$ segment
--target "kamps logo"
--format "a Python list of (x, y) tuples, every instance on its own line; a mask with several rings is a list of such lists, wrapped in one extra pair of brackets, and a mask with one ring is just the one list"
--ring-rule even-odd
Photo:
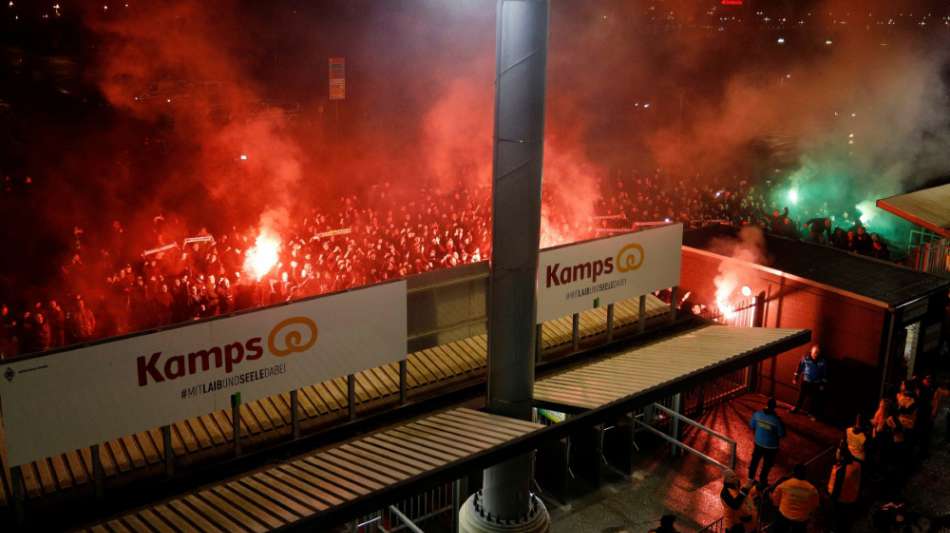
[(596, 283), (599, 276), (612, 274), (615, 268), (618, 272), (623, 273), (639, 269), (645, 260), (645, 254), (643, 246), (637, 243), (631, 243), (621, 248), (615, 256), (562, 267), (559, 262), (547, 266), (545, 280), (546, 288), (588, 279)]
[(645, 254), (642, 245), (636, 243), (632, 243), (625, 246), (619, 251), (616, 257), (618, 272), (626, 272), (638, 269), (642, 266), (645, 258)]
[(271, 354), (278, 357), (283, 357), (291, 354), (308, 350), (316, 343), (318, 336), (318, 329), (316, 323), (307, 317), (292, 317), (277, 324), (272, 330), (268, 338), (268, 348)]
[[(163, 358), (163, 352), (156, 352), (149, 356), (138, 356), (137, 361), (137, 374), (139, 386), (145, 386), (151, 382), (158, 383), (223, 367), (228, 375), (242, 362), (259, 360), (265, 353), (262, 337), (253, 337), (246, 340), (233, 342)], [(267, 336), (267, 352), (274, 357), (285, 357), (295, 353), (307, 351), (314, 346), (318, 338), (318, 328), (316, 322), (307, 317), (291, 317), (280, 322), (273, 327)]]

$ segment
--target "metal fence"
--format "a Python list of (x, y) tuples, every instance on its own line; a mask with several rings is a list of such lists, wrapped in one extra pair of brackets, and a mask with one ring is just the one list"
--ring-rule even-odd
[(712, 306), (704, 308), (701, 314), (703, 318), (720, 324), (739, 327), (753, 327), (755, 324), (756, 309), (758, 300), (756, 297), (750, 297), (735, 303), (731, 303), (731, 309), (724, 310), (717, 306)]
[(696, 533), (725, 533), (725, 521), (722, 517), (705, 526)]
[(424, 531), (429, 533), (438, 532), (456, 532), (459, 508), (468, 496), (464, 479), (450, 483), (444, 484), (396, 503), (374, 513), (369, 514), (349, 524), (344, 530), (354, 533), (387, 533)]
[(911, 267), (918, 271), (941, 275), (950, 275), (950, 241), (926, 230), (912, 230), (908, 247), (908, 260)]

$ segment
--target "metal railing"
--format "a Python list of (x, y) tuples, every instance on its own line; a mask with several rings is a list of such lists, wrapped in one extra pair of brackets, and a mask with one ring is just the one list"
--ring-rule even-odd
[(461, 479), (453, 482), (444, 484), (388, 506), (381, 510), (362, 517), (350, 523), (347, 529), (350, 533), (389, 533), (404, 532), (421, 533), (425, 531), (458, 531), (458, 514), (461, 506), (468, 496), (466, 480)]
[(670, 423), (670, 435), (636, 418), (632, 419), (635, 424), (648, 431), (671, 443), (675, 449), (686, 450), (702, 459), (723, 469), (734, 469), (737, 461), (737, 445), (736, 441), (717, 431), (710, 428), (658, 403), (654, 403), (651, 407), (664, 413), (672, 420), (688, 424), (708, 434), (725, 442), (729, 447), (729, 464), (727, 465), (684, 443), (678, 436), (678, 424)]
[(950, 241), (932, 232), (924, 230), (911, 230), (907, 254), (910, 266), (918, 271), (942, 275), (950, 274)]
[(705, 307), (700, 314), (703, 318), (720, 324), (739, 327), (753, 327), (755, 322), (756, 307), (758, 302), (757, 297), (751, 297), (730, 305), (733, 307), (729, 310), (723, 310), (716, 306)]
[(720, 517), (720, 518), (708, 524), (698, 531), (697, 533), (725, 533), (725, 521), (724, 517)]

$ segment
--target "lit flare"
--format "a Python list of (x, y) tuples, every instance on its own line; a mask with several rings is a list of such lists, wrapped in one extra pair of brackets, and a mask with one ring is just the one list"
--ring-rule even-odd
[(248, 249), (245, 255), (244, 270), (255, 277), (258, 281), (270, 272), (277, 263), (279, 258), (278, 253), (281, 244), (278, 238), (269, 234), (266, 230), (262, 230), (256, 239), (254, 246)]

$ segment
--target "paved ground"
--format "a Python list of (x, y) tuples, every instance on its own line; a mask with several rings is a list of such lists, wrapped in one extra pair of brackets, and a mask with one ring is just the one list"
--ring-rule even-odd
[[(679, 517), (678, 526), (682, 532), (692, 532), (721, 516), (718, 495), (721, 488), (719, 469), (691, 455), (675, 459), (659, 445), (637, 436), (643, 450), (634, 475), (627, 477), (617, 475), (600, 489), (574, 499), (567, 505), (549, 504), (555, 533), (643, 533), (654, 527), (662, 513), (673, 513)], [(941, 417), (934, 432), (931, 456), (916, 468), (901, 492), (913, 510), (931, 518), (950, 517), (950, 445), (944, 442), (944, 425)], [(830, 466), (830, 454), (823, 454), (838, 438), (839, 430), (798, 415), (791, 415), (780, 407), (779, 412), (789, 429), (789, 436), (782, 444), (782, 452), (770, 479), (774, 481), (789, 470), (794, 463), (820, 456), (809, 468), (809, 477), (818, 485), (826, 482)], [(751, 437), (745, 426), (749, 416), (764, 403), (764, 398), (748, 394), (705, 414), (700, 421), (738, 441), (738, 471), (744, 478), (751, 449)], [(704, 452), (722, 461), (728, 460), (727, 446), (693, 432), (686, 435), (687, 441)], [(867, 509), (853, 526), (852, 533), (871, 533), (871, 508), (883, 501), (872, 496), (865, 503)], [(947, 526), (933, 528), (934, 532), (950, 531), (950, 519)], [(813, 531), (828, 531), (820, 522), (813, 527)], [(880, 490), (880, 486), (872, 483), (870, 491)]]
[[(642, 449), (634, 474), (628, 478), (619, 477), (599, 490), (573, 500), (566, 506), (550, 506), (554, 533), (597, 533), (644, 532), (656, 525), (659, 515), (673, 513), (680, 517), (679, 526), (682, 531), (693, 531), (721, 516), (718, 495), (721, 488), (720, 469), (691, 454), (675, 459), (645, 436), (638, 436)], [(838, 440), (839, 430), (799, 415), (792, 415), (780, 408), (779, 413), (788, 426), (788, 435), (782, 444), (782, 451), (770, 477), (773, 481), (788, 471), (794, 463), (806, 461), (820, 454)], [(746, 395), (706, 412), (698, 421), (736, 440), (738, 445), (738, 472), (744, 478), (752, 447), (751, 434), (747, 424), (752, 413), (764, 405), (765, 398), (758, 395)], [(720, 461), (728, 462), (728, 445), (697, 431), (686, 431), (685, 438), (688, 443)], [(815, 463), (814, 470), (824, 469), (821, 475), (826, 476), (828, 467)]]

